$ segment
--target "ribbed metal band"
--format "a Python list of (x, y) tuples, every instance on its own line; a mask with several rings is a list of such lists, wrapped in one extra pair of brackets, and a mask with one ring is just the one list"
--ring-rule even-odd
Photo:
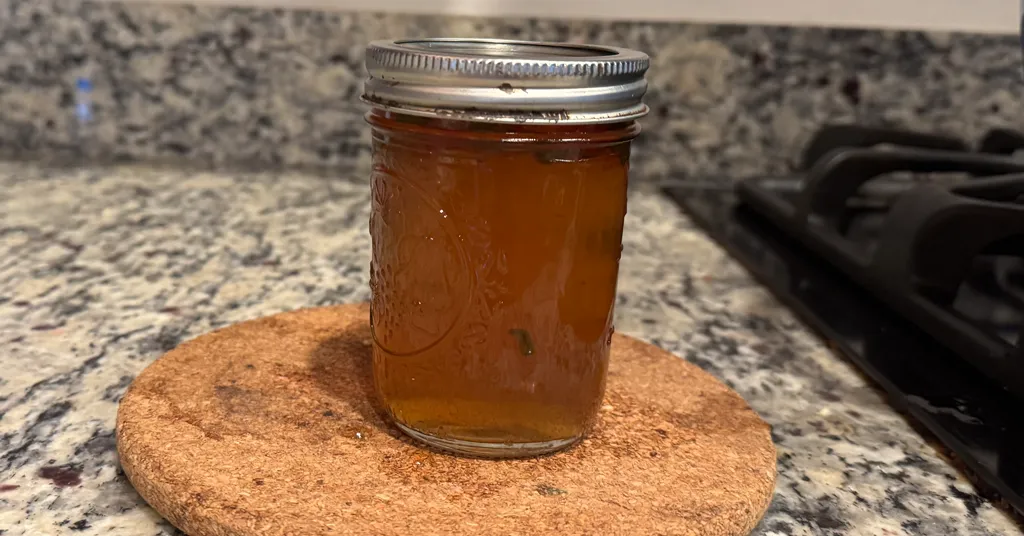
[(602, 46), (482, 39), (425, 39), (374, 42), (367, 48), (366, 63), (369, 77), (365, 84), (363, 98), (374, 105), (415, 115), (440, 116), (474, 121), (522, 123), (602, 123), (635, 119), (648, 112), (641, 99), (647, 87), (644, 75), (650, 63), (647, 55), (638, 51)]

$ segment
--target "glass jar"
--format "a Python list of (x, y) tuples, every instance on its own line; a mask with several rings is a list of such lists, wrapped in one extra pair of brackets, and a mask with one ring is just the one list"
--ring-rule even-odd
[(641, 102), (647, 59), (642, 53), (602, 47), (482, 40), (421, 40), (373, 43), (367, 51), (369, 78), (363, 98), (373, 105), (366, 117), (373, 129), (371, 310), (374, 379), (379, 398), (399, 429), (430, 445), (456, 453), (492, 457), (530, 456), (555, 451), (578, 441), (593, 424), (604, 392), (627, 192), (629, 145), (640, 129), (634, 120), (647, 111)]

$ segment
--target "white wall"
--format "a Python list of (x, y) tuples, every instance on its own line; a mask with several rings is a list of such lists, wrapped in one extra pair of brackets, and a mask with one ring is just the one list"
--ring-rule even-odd
[(175, 3), (184, 2), (214, 4), (303, 7), (417, 13), (438, 13), (495, 16), (521, 16), (651, 20), (677, 20), (796, 25), (813, 25), (944, 30), (992, 33), (1018, 33), (1020, 17), (1018, 0), (154, 0), (161, 2)]

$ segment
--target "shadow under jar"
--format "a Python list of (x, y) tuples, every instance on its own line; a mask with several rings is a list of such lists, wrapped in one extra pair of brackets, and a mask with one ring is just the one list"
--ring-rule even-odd
[(368, 47), (365, 98), (373, 107), (366, 117), (373, 129), (371, 312), (375, 384), (379, 397), (396, 424), (409, 435), (435, 447), (462, 454), (491, 457), (531, 456), (555, 451), (577, 442), (592, 426), (604, 393), (627, 192), (629, 145), (640, 129), (635, 121), (648, 110), (641, 102), (648, 59), (643, 53), (609, 47), (486, 40), (377, 41)]

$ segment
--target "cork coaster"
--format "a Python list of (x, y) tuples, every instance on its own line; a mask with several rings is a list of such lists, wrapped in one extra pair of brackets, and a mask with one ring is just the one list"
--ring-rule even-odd
[(419, 447), (385, 421), (373, 397), (368, 309), (365, 304), (302, 310), (233, 325), (185, 343), (153, 363), (135, 380), (121, 402), (117, 420), (117, 442), (123, 468), (141, 495), (161, 514), (191, 536), (310, 535), (372, 534), (377, 535), (440, 534), (452, 535), (631, 534), (743, 535), (753, 528), (770, 502), (775, 478), (775, 452), (768, 427), (737, 394), (694, 365), (657, 348), (625, 336), (614, 336), (605, 407), (591, 436), (570, 450), (542, 458), (500, 461), (453, 457)]

